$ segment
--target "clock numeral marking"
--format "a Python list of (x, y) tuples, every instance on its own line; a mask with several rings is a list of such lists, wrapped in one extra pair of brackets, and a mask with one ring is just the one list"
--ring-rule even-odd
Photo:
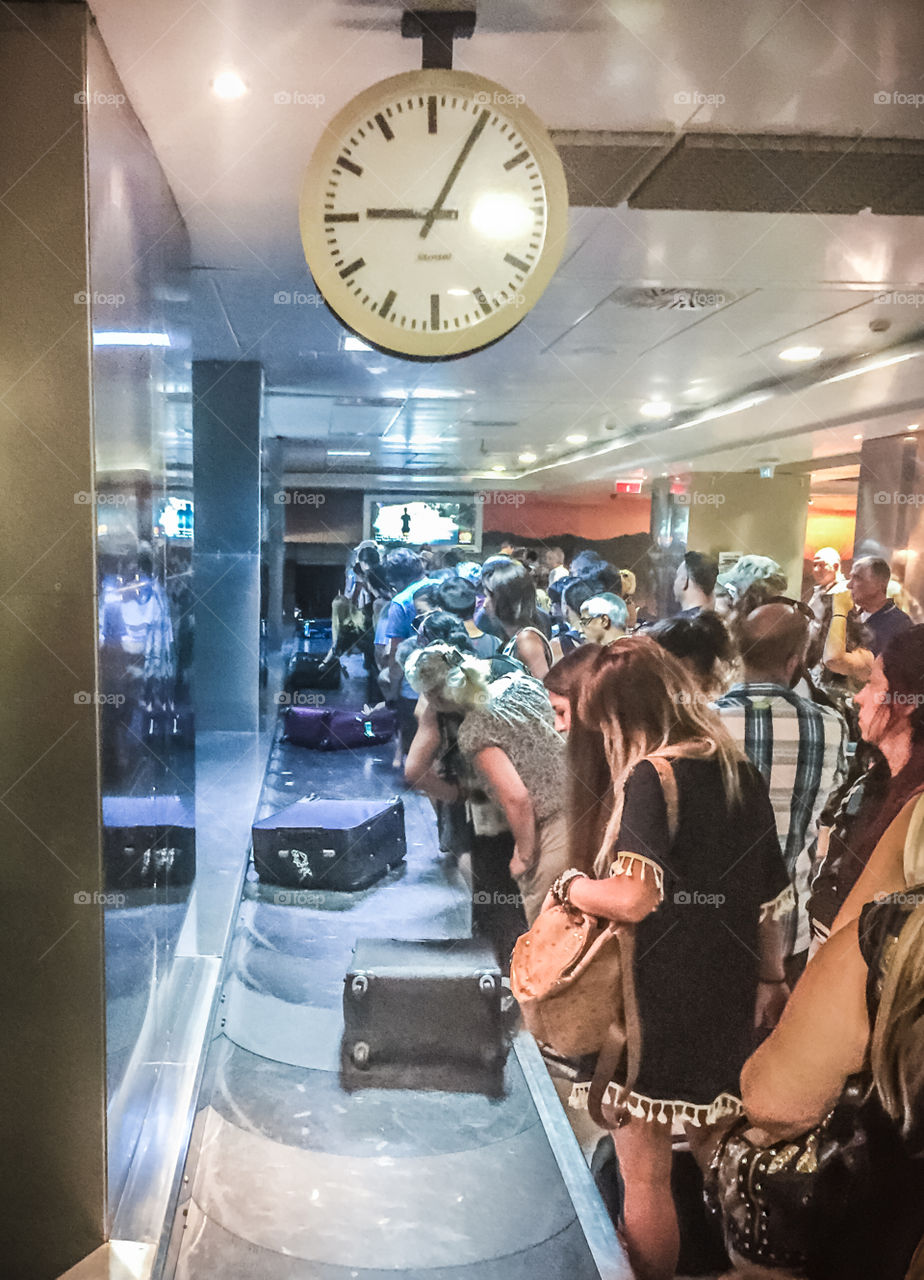
[(381, 113), (377, 113), (374, 118), (386, 141), (390, 141), (394, 138), (394, 133), (385, 118)]
[(392, 290), (386, 296), (379, 308), (379, 314), (382, 319), (386, 318), (394, 303), (396, 298), (396, 291)]
[(340, 273), (341, 278), (346, 279), (357, 270), (365, 265), (364, 258), (359, 258), (340, 270), (339, 275)]
[(504, 163), (505, 170), (510, 170), (529, 158), (529, 153), (527, 150), (523, 150)]
[(518, 270), (526, 274), (530, 269), (528, 264), (511, 253), (506, 253), (504, 259), (504, 261)]
[(337, 158), (335, 163), (339, 167), (352, 173), (357, 176), (361, 176), (363, 172), (362, 166), (357, 165), (346, 157), (342, 155)]
[(359, 221), (359, 213), (328, 213), (324, 215), (324, 223), (350, 223)]
[(437, 100), (435, 95), (430, 95), (427, 100), (428, 118), (428, 133), (433, 134), (437, 134)]
[(475, 287), (472, 292), (485, 316), (491, 314), (492, 308), (488, 302), (486, 296), (480, 287)]
[(431, 330), (438, 330), (440, 327), (440, 305), (439, 294), (430, 294), (430, 326)]

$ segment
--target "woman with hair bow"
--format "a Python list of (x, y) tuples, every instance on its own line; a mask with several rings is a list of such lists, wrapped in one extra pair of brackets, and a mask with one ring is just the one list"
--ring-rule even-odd
[[(539, 681), (524, 673), (514, 671), (491, 681), (491, 665), (447, 644), (434, 643), (409, 656), (405, 674), (421, 696), (418, 707), (420, 751), (426, 749), (428, 719), (436, 714), (463, 714), (457, 740), (465, 771), (463, 786), (473, 826), (472, 855), (472, 932), (490, 939), (505, 972), (516, 937), (534, 920), (553, 881), (568, 864), (567, 832), (563, 814), (566, 790), (565, 750), (547, 693)], [(406, 777), (414, 785), (427, 783), (415, 775), (415, 756), (411, 750)], [(447, 800), (455, 798), (447, 793), (438, 797)]]

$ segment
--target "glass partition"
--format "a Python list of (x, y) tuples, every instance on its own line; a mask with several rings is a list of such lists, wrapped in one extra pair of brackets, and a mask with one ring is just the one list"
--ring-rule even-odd
[(190, 915), (196, 875), (194, 732), (191, 681), (193, 636), (192, 581), (193, 514), (190, 367), (188, 332), (188, 244), (185, 229), (162, 171), (94, 31), (89, 48), (88, 121), (93, 398), (95, 426), (102, 807), (106, 911), (108, 1111), (110, 1219), (115, 1221), (147, 1123), (157, 1124), (164, 1083), (173, 1064), (173, 1042), (181, 997), (173, 965)]

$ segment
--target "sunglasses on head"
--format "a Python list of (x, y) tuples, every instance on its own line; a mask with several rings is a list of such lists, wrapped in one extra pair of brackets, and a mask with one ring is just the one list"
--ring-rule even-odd
[(809, 620), (814, 620), (815, 616), (810, 608), (805, 602), (781, 595), (769, 597), (765, 604), (781, 603), (790, 606)]

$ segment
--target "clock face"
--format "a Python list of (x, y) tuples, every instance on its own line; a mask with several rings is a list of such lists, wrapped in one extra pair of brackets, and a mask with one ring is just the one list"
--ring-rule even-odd
[(480, 77), (445, 69), (403, 74), (377, 84), (350, 102), (331, 122), (313, 156), (305, 178), (300, 209), (302, 237), (311, 274), (331, 308), (352, 329), (386, 351), (424, 358), (447, 358), (469, 352), (496, 340), (520, 321), (539, 298), (559, 262), (567, 229), (567, 192), (561, 163), (543, 126), (516, 95)]

